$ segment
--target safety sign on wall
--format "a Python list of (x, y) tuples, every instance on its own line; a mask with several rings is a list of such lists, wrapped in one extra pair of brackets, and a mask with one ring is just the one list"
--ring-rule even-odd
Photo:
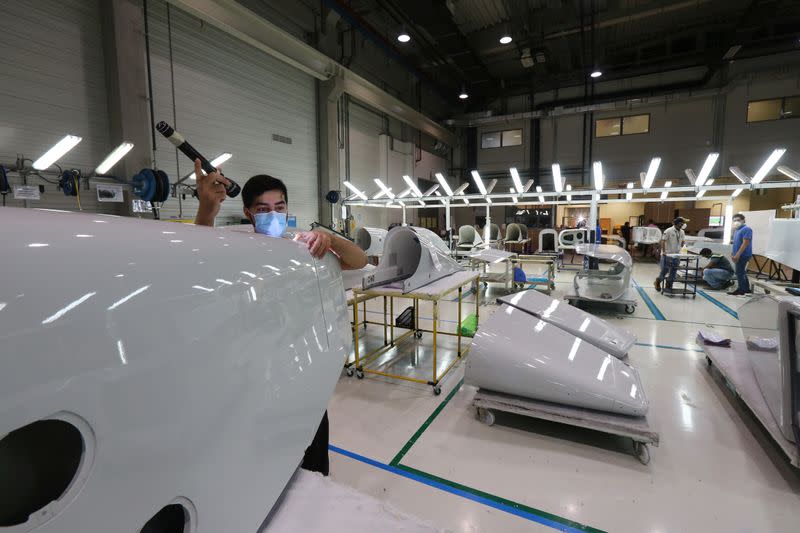
[(13, 195), (15, 200), (40, 200), (40, 188), (36, 185), (15, 185), (13, 191)]

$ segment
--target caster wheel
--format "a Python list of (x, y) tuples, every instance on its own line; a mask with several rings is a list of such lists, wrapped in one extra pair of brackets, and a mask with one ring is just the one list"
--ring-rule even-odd
[(360, 370), (356, 371), (356, 377), (359, 379), (363, 379), (364, 377), (364, 372)]
[(638, 442), (634, 443), (634, 450), (636, 458), (644, 465), (649, 464), (650, 460), (649, 448), (646, 444)]
[(635, 306), (631, 305), (627, 305), (625, 308), (625, 312), (628, 314), (633, 314), (635, 310)]
[(478, 418), (480, 421), (488, 426), (494, 425), (495, 421), (495, 416), (493, 412), (487, 409), (483, 408), (478, 408)]
[(440, 395), (442, 391), (440, 386), (436, 385), (438, 386), (434, 386), (433, 391), (436, 396)]
[(346, 374), (348, 377), (352, 377), (354, 374), (354, 369), (351, 367), (350, 367), (346, 369)]
[(417, 339), (421, 339), (423, 335), (421, 331), (418, 331), (414, 333), (414, 337)]

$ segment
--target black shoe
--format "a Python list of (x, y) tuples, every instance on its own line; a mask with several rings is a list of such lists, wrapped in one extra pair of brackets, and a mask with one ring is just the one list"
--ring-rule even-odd
[(741, 291), (737, 289), (737, 290), (729, 292), (726, 294), (733, 296), (740, 296), (745, 295), (745, 292)]

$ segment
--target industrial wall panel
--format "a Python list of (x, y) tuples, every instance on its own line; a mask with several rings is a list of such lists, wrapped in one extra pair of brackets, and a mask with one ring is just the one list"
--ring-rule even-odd
[[(315, 82), (310, 76), (162, 1), (149, 3), (149, 28), (155, 115), (155, 122), (162, 120), (172, 123), (209, 160), (224, 152), (231, 152), (234, 156), (220, 168), (243, 187), (249, 176), (267, 174), (283, 179), (288, 189), (290, 214), (298, 216), (298, 228), (303, 229), (317, 219), (319, 198), (318, 183)], [(170, 175), (172, 182), (192, 171), (191, 162), (181, 154), (177, 157), (175, 150), (164, 137), (157, 136), (156, 165)], [(171, 198), (164, 206), (162, 217), (194, 218), (197, 202), (190, 197), (184, 199)], [(238, 197), (224, 202), (216, 224), (235, 223), (242, 218), (242, 200)], [(273, 135), (280, 136), (285, 142), (273, 139)]]
[[(34, 2), (0, 1), (0, 165), (13, 166), (19, 153), (30, 159), (36, 159), (67, 134), (79, 135), (84, 140), (57, 162), (60, 166), (90, 172), (121, 139), (110, 139), (99, 0), (38, 0)], [(29, 176), (29, 184), (42, 184), (46, 189), (40, 200), (30, 202), (31, 207), (78, 210), (76, 198), (64, 196), (55, 185), (35, 176)], [(121, 204), (98, 204), (94, 189), (82, 191), (82, 210), (118, 214)], [(14, 200), (8, 195), (7, 206), (23, 206), (23, 202)], [(22, 183), (20, 177), (12, 173), (8, 177), (11, 184)], [(45, 176), (52, 181), (57, 178), (54, 174)]]
[[(378, 189), (373, 180), (377, 177), (381, 178), (386, 184), (386, 177), (381, 174), (381, 149), (380, 136), (384, 131), (385, 121), (381, 115), (351, 101), (348, 106), (349, 168), (349, 179), (346, 173), (342, 175), (370, 197), (377, 193)], [(361, 207), (352, 207), (352, 212), (358, 226), (374, 226), (386, 228), (387, 224), (386, 209)]]

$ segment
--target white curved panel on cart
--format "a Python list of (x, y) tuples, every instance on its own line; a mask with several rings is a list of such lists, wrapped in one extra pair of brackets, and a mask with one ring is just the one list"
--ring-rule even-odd
[(484, 243), (479, 233), (472, 225), (464, 225), (459, 228), (459, 242), (458, 247), (464, 249), (470, 249)]
[(614, 246), (618, 246), (624, 249), (627, 244), (626, 240), (622, 236), (613, 234), (603, 234), (602, 237), (608, 241), (619, 243)]
[(94, 456), (78, 470), (79, 480), (39, 520), (38, 533), (136, 532), (163, 507), (178, 499), (196, 511), (193, 532), (256, 531), (290, 479), (315, 433), (352, 342), (339, 266), (332, 254), (317, 262), (302, 244), (257, 234), (130, 218), (5, 207), (0, 210), (0, 240), (4, 247), (0, 290), (0, 436), (49, 417), (65, 418), (84, 428), (84, 445)]
[(561, 231), (558, 236), (558, 245), (559, 249), (574, 249), (578, 245), (588, 241), (588, 230), (581, 228), (577, 228), (575, 229), (566, 229)]
[(648, 405), (638, 373), (633, 367), (551, 323), (504, 303), (478, 330), (472, 343), (465, 376), (466, 381), (481, 388), (554, 403), (636, 416), (646, 415)]
[[(545, 229), (540, 231), (539, 236), (539, 246), (537, 252), (555, 252), (558, 245), (558, 235), (556, 231), (552, 229)], [(553, 247), (545, 249), (544, 240), (546, 235), (552, 235)]]
[[(597, 259), (605, 263), (600, 263), (596, 269), (583, 269), (575, 275), (573, 285), (576, 295), (585, 299), (603, 302), (614, 302), (625, 297), (629, 289), (633, 263), (630, 255), (626, 250), (614, 245), (590, 244), (581, 244), (576, 246), (576, 253)], [(601, 269), (602, 264), (612, 263), (612, 267), (608, 269)]]
[(522, 232), (521, 225), (515, 223), (507, 224), (505, 238), (505, 243), (513, 243), (522, 241), (526, 237), (523, 237)]
[(499, 298), (498, 302), (522, 310), (556, 326), (611, 354), (618, 358), (623, 358), (637, 341), (637, 337), (633, 333), (621, 328), (613, 326), (607, 322), (569, 304), (564, 301), (558, 300), (534, 290), (527, 290)]
[(661, 242), (662, 233), (660, 229), (656, 227), (644, 226), (636, 226), (632, 228), (632, 242), (636, 244), (644, 244), (648, 245), (653, 244), (657, 244)]
[(435, 246), (429, 239), (417, 232), (411, 227), (397, 227), (387, 234), (384, 249), (384, 253), (376, 269), (365, 276), (361, 282), (364, 289), (397, 282), (399, 287), (406, 293), (458, 271), (464, 269), (446, 253)]
[(599, 259), (621, 264), (628, 269), (632, 268), (632, 259), (629, 253), (625, 250), (615, 245), (591, 244), (580, 244), (576, 246), (576, 252), (580, 255), (585, 255)]
[(342, 271), (342, 275), (344, 290), (346, 291), (355, 287), (362, 287), (362, 278), (376, 268), (374, 265), (368, 264), (361, 269), (355, 270), (346, 270)]
[(792, 425), (790, 352), (787, 339), (790, 334), (787, 318), (788, 312), (792, 305), (799, 305), (800, 298), (785, 296), (765, 295), (754, 295), (737, 310), (745, 339), (757, 337), (777, 341), (778, 347), (772, 351), (762, 351), (749, 348), (750, 361), (756, 381), (769, 408), (783, 435), (791, 441), (795, 441)]
[(434, 246), (446, 254), (450, 254), (450, 249), (442, 238), (437, 235), (432, 231), (426, 228), (411, 226), (414, 230), (414, 231), (428, 239)]
[(388, 231), (384, 229), (371, 227), (361, 227), (356, 230), (355, 243), (364, 250), (367, 256), (382, 256), (384, 244)]

